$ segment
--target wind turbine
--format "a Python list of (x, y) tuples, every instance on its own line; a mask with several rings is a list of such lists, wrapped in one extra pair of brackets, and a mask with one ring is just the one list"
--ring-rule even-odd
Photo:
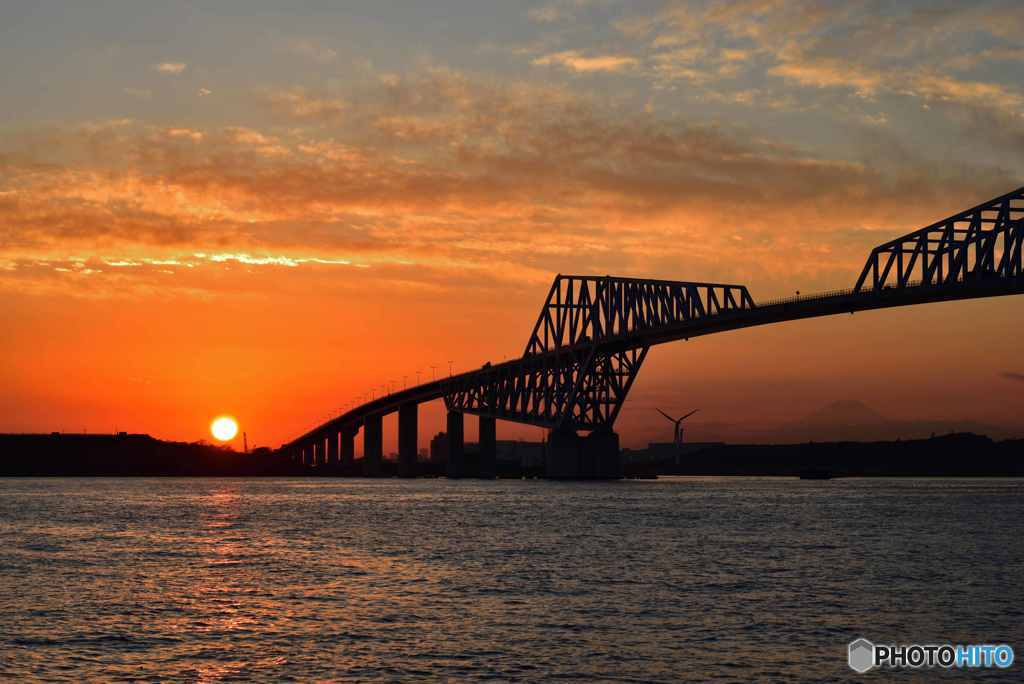
[(683, 443), (683, 429), (682, 422), (687, 418), (699, 411), (699, 409), (696, 409), (677, 419), (673, 418), (660, 409), (655, 409), (667, 419), (674, 424), (674, 443), (676, 447), (681, 447)]

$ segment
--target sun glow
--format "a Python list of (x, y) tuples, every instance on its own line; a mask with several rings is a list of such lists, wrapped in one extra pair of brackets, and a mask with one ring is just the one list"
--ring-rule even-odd
[(230, 416), (221, 416), (214, 419), (210, 426), (211, 433), (218, 441), (229, 441), (237, 435), (238, 431), (238, 426), (236, 421)]

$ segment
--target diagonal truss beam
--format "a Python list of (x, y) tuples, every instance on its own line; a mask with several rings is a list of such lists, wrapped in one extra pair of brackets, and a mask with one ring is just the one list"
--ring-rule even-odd
[[(568, 425), (575, 429), (611, 428), (650, 348), (638, 335), (755, 307), (745, 286), (641, 279), (560, 275), (555, 278), (520, 361), (489, 368), (453, 381), (444, 397), (448, 409), (553, 428)], [(626, 344), (610, 345), (625, 340)]]
[(876, 292), (893, 288), (901, 289), (909, 287), (952, 285), (981, 279), (1022, 277), (1022, 244), (1024, 240), (1024, 187), (876, 247), (870, 255), (857, 281), (854, 292)]
[(595, 344), (610, 339), (693, 321), (727, 312), (755, 308), (746, 286), (599, 276), (558, 275), (555, 279), (527, 344), (524, 356), (534, 355), (580, 344)]
[(620, 351), (606, 352), (592, 347), (567, 351), (563, 353), (524, 358), (516, 363), (479, 371), (471, 377), (461, 377), (451, 382), (444, 397), (447, 409), (550, 428), (569, 425), (575, 429), (592, 430), (613, 425), (647, 353), (648, 346)]

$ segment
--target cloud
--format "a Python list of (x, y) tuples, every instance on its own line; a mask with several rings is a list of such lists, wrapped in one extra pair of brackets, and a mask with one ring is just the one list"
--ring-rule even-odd
[[(1014, 187), (1020, 179), (984, 166), (935, 164), (886, 143), (871, 159), (827, 158), (788, 143), (735, 129), (607, 107), (562, 87), (520, 82), (498, 84), (446, 69), (428, 69), (379, 82), (352, 95), (345, 120), (326, 130), (316, 116), (289, 117), (288, 127), (157, 128), (127, 121), (0, 138), (0, 259), (69, 252), (129, 256), (134, 249), (177, 250), (187, 244), (208, 254), (316, 254), (322, 258), (414, 263), (452, 272), (486, 266), (500, 275), (540, 281), (557, 271), (620, 272), (769, 283), (783, 278), (834, 286), (853, 279), (872, 245)], [(60, 150), (67, 160), (42, 162), (36, 155), (39, 149)]]
[(298, 87), (291, 89), (265, 92), (263, 98), (276, 111), (293, 119), (307, 121), (318, 121), (322, 123), (337, 123), (343, 118), (346, 108), (346, 104), (342, 99), (318, 97), (307, 93), (304, 88)]
[(127, 87), (122, 90), (125, 94), (140, 100), (151, 100), (153, 94), (151, 90), (146, 89), (128, 88)]
[(605, 55), (585, 56), (576, 51), (571, 50), (538, 57), (532, 60), (533, 65), (550, 66), (554, 65), (578, 72), (619, 72), (637, 66), (638, 62), (635, 58), (623, 55)]
[(881, 127), (889, 125), (889, 118), (887, 114), (883, 112), (876, 114), (865, 114), (860, 117), (865, 124), (869, 126)]
[(874, 94), (883, 82), (883, 77), (879, 74), (864, 70), (836, 60), (787, 61), (769, 70), (769, 74), (797, 82), (801, 85), (822, 88), (841, 87), (851, 89), (862, 97), (869, 97)]
[(291, 154), (291, 150), (286, 146), (282, 144), (279, 138), (262, 133), (254, 129), (243, 127), (227, 127), (224, 132), (236, 145), (248, 147), (263, 157), (285, 157)]
[(1003, 371), (999, 375), (1004, 379), (1016, 382), (1024, 382), (1024, 373), (1013, 372), (1009, 371)]
[[(902, 12), (882, 12), (871, 3), (828, 3), (775, 0), (715, 0), (705, 3), (669, 2), (651, 14), (624, 14), (612, 24), (621, 36), (638, 43), (631, 50), (645, 67), (632, 71), (661, 87), (670, 87), (674, 81), (686, 81), (697, 88), (696, 98), (755, 104), (751, 97), (731, 97), (730, 92), (779, 90), (778, 79), (786, 90), (773, 98), (800, 98), (804, 110), (819, 105), (846, 116), (848, 105), (837, 105), (836, 96), (849, 95), (869, 102), (884, 98), (914, 98), (931, 107), (941, 102), (941, 112), (957, 123), (966, 118), (1001, 120), (999, 137), (1018, 137), (1013, 116), (1024, 116), (1024, 94), (1010, 67), (1024, 60), (1024, 54), (1011, 36), (1024, 26), (1024, 4), (1012, 2), (945, 3), (908, 2)], [(971, 126), (970, 134), (991, 140), (996, 136), (981, 126)], [(729, 83), (742, 72), (745, 81)], [(974, 73), (981, 66), (988, 70)]]
[(592, 6), (608, 4), (608, 0), (555, 0), (546, 4), (531, 8), (527, 12), (527, 16), (532, 22), (540, 24), (550, 24), (558, 22), (570, 21), (576, 17), (578, 11)]
[(162, 62), (153, 66), (154, 70), (160, 73), (170, 75), (179, 75), (187, 69), (187, 64), (180, 62)]
[(563, 12), (559, 7), (552, 5), (531, 8), (527, 13), (530, 20), (536, 23), (553, 23), (559, 21), (563, 16)]
[(949, 63), (950, 68), (963, 71), (969, 71), (987, 63), (998, 62), (1006, 62), (1011, 63), (1024, 62), (1024, 48), (1008, 47), (1001, 47), (978, 51), (960, 55), (951, 59)]
[(288, 51), (295, 55), (308, 59), (320, 64), (328, 64), (336, 60), (338, 56), (337, 51), (310, 40), (300, 39), (291, 41), (288, 45)]
[(1020, 113), (1024, 103), (1024, 96), (999, 84), (964, 80), (935, 73), (925, 73), (911, 77), (908, 81), (907, 85), (911, 93), (927, 99), (940, 100), (979, 105), (995, 109), (1008, 110)]
[(167, 135), (172, 138), (183, 138), (198, 142), (202, 140), (204, 136), (202, 132), (187, 128), (171, 128), (166, 130)]

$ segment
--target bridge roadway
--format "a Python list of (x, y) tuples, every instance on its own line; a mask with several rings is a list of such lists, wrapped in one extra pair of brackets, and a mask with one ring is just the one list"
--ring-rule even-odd
[[(771, 301), (747, 309), (729, 310), (710, 316), (672, 326), (608, 337), (596, 342), (580, 342), (573, 346), (577, 348), (591, 347), (608, 352), (642, 348), (717, 333), (774, 323), (911, 305), (987, 297), (1024, 294), (1024, 277), (1011, 278), (987, 277), (954, 284), (910, 284), (904, 287), (862, 291), (848, 290), (824, 292)], [(411, 442), (411, 458), (415, 462), (416, 428), (415, 410), (419, 404), (446, 397), (451, 387), (482, 374), (492, 375), (521, 364), (524, 359), (515, 359), (422, 384), (389, 394), (354, 408), (304, 434), (283, 446), (282, 450), (308, 463), (338, 462), (352, 464), (354, 457), (352, 441), (360, 428), (365, 427), (364, 448), (371, 462), (381, 458), (381, 420), (384, 415), (399, 411), (399, 438), (400, 460), (408, 461)], [(487, 439), (494, 440), (494, 415), (481, 415), (482, 454), (495, 447), (482, 442)], [(555, 357), (573, 351), (570, 346), (528, 357), (531, 363), (543, 364)], [(449, 434), (462, 432), (461, 414), (454, 416), (449, 413)], [(340, 444), (334, 438), (340, 436)]]
[(522, 357), (409, 388), (358, 406), (281, 447), (287, 457), (312, 465), (340, 465), (343, 471), (354, 472), (354, 436), (364, 429), (363, 473), (372, 474), (382, 462), (382, 416), (398, 411), (399, 474), (414, 475), (417, 461), (418, 404), (440, 398), (446, 401), (449, 476), (467, 474), (464, 446), (464, 413), (476, 414), (480, 421), (480, 475), (493, 474), (495, 455), (495, 422), (498, 418), (549, 428), (545, 469), (549, 477), (615, 477), (622, 472), (614, 421), (651, 346), (725, 331), (801, 319), (936, 302), (1024, 293), (1024, 187), (874, 247), (854, 288), (756, 304), (745, 286), (600, 276), (556, 276)]

